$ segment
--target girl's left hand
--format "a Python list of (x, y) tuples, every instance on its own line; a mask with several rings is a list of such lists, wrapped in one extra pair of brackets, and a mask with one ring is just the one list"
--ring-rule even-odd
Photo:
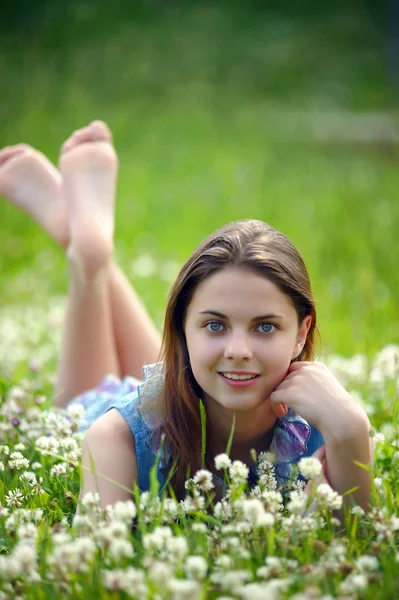
[(356, 423), (363, 422), (368, 418), (361, 407), (342, 386), (325, 365), (319, 362), (303, 362), (292, 363), (285, 378), (270, 396), (275, 414), (279, 417), (283, 416), (281, 404), (287, 405), (322, 433), (323, 437), (331, 433), (338, 432), (341, 437), (346, 432), (353, 432), (353, 428)]

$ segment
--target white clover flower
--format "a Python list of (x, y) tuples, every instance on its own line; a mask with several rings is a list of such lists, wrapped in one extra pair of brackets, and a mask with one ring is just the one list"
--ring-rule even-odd
[(163, 512), (162, 519), (165, 521), (176, 518), (178, 514), (178, 505), (177, 501), (172, 498), (165, 498), (162, 504)]
[(379, 564), (378, 560), (375, 556), (369, 555), (361, 555), (356, 561), (356, 565), (359, 570), (364, 572), (365, 571), (375, 571), (379, 568)]
[(57, 455), (59, 450), (60, 444), (56, 438), (52, 437), (42, 436), (35, 440), (35, 444), (37, 451), (45, 456)]
[(229, 475), (231, 479), (233, 484), (239, 485), (247, 480), (249, 472), (248, 466), (243, 463), (243, 462), (239, 460), (235, 460), (232, 464), (229, 469)]
[(275, 458), (274, 453), (270, 452), (261, 452), (258, 457), (259, 463), (258, 461), (257, 472), (259, 476), (259, 483), (263, 486), (268, 490), (275, 490), (278, 486), (275, 473)]
[(205, 507), (205, 499), (202, 495), (195, 498), (187, 496), (184, 501), (180, 501), (180, 505), (184, 512), (188, 513), (200, 511)]
[(231, 536), (222, 540), (220, 544), (222, 550), (230, 551), (236, 549), (240, 546), (241, 542), (239, 538), (235, 536)]
[(146, 550), (153, 551), (158, 551), (162, 550), (165, 546), (167, 542), (173, 535), (172, 530), (168, 527), (163, 526), (159, 527), (156, 527), (154, 531), (143, 536), (143, 545)]
[(123, 502), (119, 501), (114, 504), (113, 509), (112, 515), (114, 519), (118, 519), (124, 522), (130, 523), (137, 515), (137, 510), (136, 506), (133, 501), (129, 499)]
[(355, 516), (361, 517), (365, 515), (365, 511), (360, 506), (356, 505), (351, 508), (351, 513)]
[(267, 600), (278, 600), (281, 596), (279, 589), (273, 589), (269, 582), (267, 583), (253, 583), (247, 584), (238, 588), (237, 592), (243, 600), (263, 600), (267, 597)]
[(237, 521), (235, 524), (235, 530), (238, 534), (242, 534), (251, 533), (253, 527), (252, 526), (248, 521)]
[(148, 596), (148, 590), (145, 581), (145, 575), (142, 570), (131, 567), (125, 569), (103, 570), (102, 575), (104, 587), (107, 589), (115, 591), (124, 591), (130, 596), (139, 598), (145, 600)]
[(215, 573), (211, 575), (211, 580), (216, 582), (214, 583), (219, 583), (224, 590), (229, 590), (234, 592), (247, 581), (252, 580), (252, 575), (250, 571), (246, 570), (233, 570), (235, 571), (230, 571)]
[(90, 531), (93, 527), (92, 521), (88, 515), (85, 515), (75, 514), (72, 521), (72, 527), (77, 530), (81, 530), (90, 529)]
[(206, 534), (208, 531), (208, 529), (205, 523), (199, 522), (195, 523), (193, 523), (191, 528), (192, 528), (193, 533), (194, 532)]
[(215, 467), (217, 470), (228, 469), (232, 464), (232, 462), (228, 455), (224, 453), (217, 455), (214, 460), (215, 460)]
[(114, 520), (107, 526), (106, 524), (102, 529), (107, 532), (109, 536), (110, 540), (117, 539), (126, 539), (129, 534), (129, 522), (120, 520)]
[(394, 379), (398, 375), (399, 371), (399, 346), (391, 344), (382, 349), (375, 357), (373, 363), (371, 375), (372, 378), (374, 372), (378, 372), (385, 379)]
[(273, 514), (278, 514), (282, 511), (283, 507), (283, 498), (281, 493), (277, 491), (273, 490), (264, 490), (261, 495), (260, 498), (263, 502), (265, 509), (269, 512)]
[(316, 495), (317, 499), (323, 503), (326, 507), (332, 510), (338, 510), (342, 508), (343, 498), (336, 492), (332, 489), (330, 485), (326, 483), (323, 483), (317, 486)]
[(15, 451), (21, 451), (21, 452), (25, 450), (26, 450), (26, 446), (22, 443), (19, 443), (15, 445), (14, 448)]
[(198, 487), (201, 491), (206, 492), (211, 491), (211, 489), (215, 487), (212, 481), (212, 473), (205, 469), (201, 469), (196, 472), (193, 479), (194, 482)]
[(94, 492), (87, 492), (82, 499), (82, 505), (88, 508), (94, 508), (99, 506), (100, 502), (100, 496), (98, 492), (92, 493)]
[(7, 495), (5, 496), (5, 500), (8, 507), (13, 508), (22, 506), (22, 500), (24, 499), (24, 495), (22, 493), (19, 489), (20, 488), (17, 488), (14, 490), (9, 491)]
[(172, 561), (180, 561), (185, 557), (188, 552), (188, 545), (187, 540), (182, 536), (177, 537), (173, 537), (166, 540), (166, 547), (168, 551), (171, 555)]
[(76, 404), (69, 405), (67, 408), (67, 412), (71, 418), (77, 421), (78, 421), (84, 417), (86, 411), (85, 407), (81, 404), (76, 403)]
[(227, 500), (223, 499), (219, 502), (217, 502), (214, 508), (214, 514), (216, 518), (222, 521), (228, 521), (231, 519), (232, 515), (233, 514), (231, 505), (229, 504)]
[(390, 528), (392, 532), (396, 532), (399, 531), (399, 517), (392, 515), (390, 518), (389, 522)]
[(379, 432), (375, 432), (373, 436), (372, 437), (373, 440), (378, 443), (384, 443), (385, 441), (385, 436), (383, 433)]
[(232, 558), (228, 555), (226, 554), (222, 554), (215, 558), (215, 565), (221, 569), (222, 569), (226, 570), (231, 568), (232, 566)]
[(9, 446), (5, 445), (0, 445), (0, 454), (4, 454), (5, 456), (9, 456), (10, 452)]
[(32, 463), (31, 468), (35, 470), (42, 468), (42, 464), (39, 462), (36, 461)]
[(366, 575), (362, 574), (358, 574), (350, 574), (339, 586), (340, 591), (345, 594), (353, 594), (353, 592), (364, 590), (368, 587), (368, 579)]
[(166, 585), (173, 575), (173, 570), (171, 566), (163, 562), (156, 561), (152, 563), (148, 573), (150, 578), (158, 585)]
[(108, 525), (103, 524), (94, 530), (94, 538), (97, 542), (103, 549), (109, 547), (112, 541), (116, 539), (126, 539), (128, 535), (128, 529), (126, 524), (121, 521), (115, 521)]
[(273, 465), (275, 461), (275, 454), (271, 451), (263, 451), (259, 453), (258, 458), (258, 464), (262, 466), (262, 463), (272, 464)]
[(9, 468), (18, 470), (25, 469), (29, 468), (30, 463), (28, 459), (25, 457), (19, 452), (13, 452), (9, 455), (8, 466)]
[(26, 543), (26, 541), (20, 541), (15, 547), (12, 553), (12, 558), (18, 562), (20, 573), (26, 573), (32, 571), (36, 571), (37, 565), (37, 551), (35, 546), (30, 543)]
[(76, 467), (77, 467), (80, 461), (82, 455), (82, 451), (83, 450), (79, 449), (75, 451), (66, 452), (64, 455), (65, 460), (70, 463), (71, 466)]
[(38, 533), (37, 527), (32, 523), (29, 523), (25, 524), (21, 524), (18, 529), (18, 536), (20, 540), (25, 539), (25, 540), (29, 539), (36, 540)]
[(168, 583), (168, 588), (172, 595), (172, 600), (199, 600), (202, 595), (202, 590), (201, 586), (197, 581), (172, 578)]
[(347, 551), (347, 547), (343, 544), (335, 542), (333, 542), (327, 549), (327, 555), (329, 558), (338, 560), (340, 562), (344, 561), (346, 558)]
[(307, 479), (313, 479), (317, 476), (321, 474), (322, 469), (322, 465), (319, 459), (312, 457), (307, 457), (300, 459), (298, 465), (300, 473)]
[(291, 514), (301, 515), (305, 511), (308, 498), (306, 493), (303, 491), (297, 491), (293, 490), (290, 495), (290, 500), (287, 505), (287, 509)]
[(0, 470), (2, 473), (5, 469), (4, 464), (1, 460), (0, 462)]
[(74, 437), (69, 436), (69, 437), (64, 438), (59, 440), (59, 447), (65, 451), (67, 452), (74, 453), (79, 451), (80, 449), (76, 440)]
[(21, 474), (19, 478), (22, 483), (25, 483), (31, 486), (33, 486), (37, 484), (37, 479), (35, 473), (26, 471), (25, 472)]
[(53, 477), (58, 477), (67, 473), (67, 463), (63, 462), (55, 465), (50, 469), (50, 476)]
[(262, 502), (258, 499), (253, 498), (244, 500), (243, 505), (243, 513), (244, 517), (252, 526), (254, 528), (265, 526), (269, 526), (269, 527), (274, 525), (274, 516), (270, 513), (266, 513)]
[(206, 560), (201, 556), (188, 556), (185, 561), (184, 568), (186, 575), (188, 579), (201, 580), (205, 578), (208, 570), (208, 565)]
[(79, 558), (80, 561), (87, 562), (91, 561), (97, 549), (95, 543), (92, 538), (86, 536), (82, 536), (71, 543), (76, 547), (74, 549)]
[(110, 544), (108, 551), (109, 555), (114, 561), (118, 562), (125, 558), (131, 558), (134, 554), (134, 550), (132, 544), (128, 540), (122, 539), (113, 539)]

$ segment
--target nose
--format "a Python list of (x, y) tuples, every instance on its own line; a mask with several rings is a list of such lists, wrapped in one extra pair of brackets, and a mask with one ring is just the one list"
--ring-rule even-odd
[(226, 344), (225, 348), (224, 357), (231, 360), (248, 360), (252, 358), (253, 354), (249, 337), (247, 333), (240, 331), (236, 331), (230, 333), (226, 340)]

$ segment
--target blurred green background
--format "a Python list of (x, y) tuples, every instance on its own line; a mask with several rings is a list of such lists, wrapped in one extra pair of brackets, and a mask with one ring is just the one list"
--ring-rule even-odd
[[(14, 2), (3, 8), (0, 29), (0, 147), (24, 141), (38, 148), (56, 163), (61, 143), (76, 129), (99, 117), (110, 124), (121, 163), (116, 218), (116, 251), (120, 261), (159, 325), (162, 321), (165, 297), (175, 272), (198, 242), (220, 225), (239, 218), (262, 218), (287, 234), (300, 249), (308, 265), (319, 310), (319, 322), (324, 350), (350, 355), (360, 351), (370, 355), (389, 342), (399, 343), (399, 248), (399, 169), (395, 62), (389, 40), (396, 28), (388, 5), (350, 0), (324, 6), (314, 1), (294, 2), (205, 2), (72, 0), (47, 2)], [(47, 296), (65, 293), (67, 272), (62, 251), (25, 215), (1, 198), (0, 207), (0, 283), (2, 307), (40, 304)]]

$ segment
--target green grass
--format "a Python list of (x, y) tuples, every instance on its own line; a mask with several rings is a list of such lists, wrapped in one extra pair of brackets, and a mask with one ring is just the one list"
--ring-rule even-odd
[[(284, 120), (276, 120), (276, 111), (391, 111), (395, 101), (385, 73), (383, 15), (378, 6), (344, 5), (314, 10), (310, 2), (301, 11), (261, 7), (254, 2), (244, 8), (237, 3), (136, 4), (71, 3), (66, 7), (27, 7), (23, 16), (8, 8), (10, 25), (0, 41), (3, 86), (6, 92), (0, 108), (0, 146), (24, 141), (38, 147), (56, 162), (59, 146), (74, 129), (95, 118), (104, 118), (113, 130), (121, 165), (116, 220), (116, 249), (122, 265), (131, 277), (131, 259), (149, 252), (160, 266), (153, 277), (133, 281), (157, 321), (161, 325), (168, 284), (159, 277), (168, 258), (181, 265), (195, 245), (215, 228), (231, 220), (250, 217), (264, 219), (289, 235), (302, 252), (308, 265), (319, 310), (319, 321), (324, 349), (347, 355), (362, 352), (371, 355), (387, 343), (399, 341), (399, 291), (397, 282), (399, 206), (397, 195), (399, 180), (397, 151), (389, 146), (319, 142), (304, 121), (294, 136)], [(49, 294), (66, 293), (66, 269), (61, 251), (25, 216), (4, 201), (0, 205), (0, 280), (2, 304), (39, 303)]]
[[(0, 24), (0, 69), (1, 73), (0, 146), (24, 141), (38, 147), (56, 162), (59, 147), (71, 131), (98, 117), (110, 123), (121, 163), (116, 218), (116, 254), (160, 327), (166, 294), (175, 264), (182, 264), (195, 245), (217, 227), (236, 218), (262, 218), (288, 234), (304, 255), (313, 283), (325, 351), (351, 356), (359, 351), (370, 357), (388, 343), (399, 343), (398, 229), (399, 223), (399, 159), (395, 145), (319, 141), (306, 117), (317, 112), (374, 111), (395, 113), (395, 92), (389, 88), (384, 57), (385, 39), (383, 10), (379, 3), (339, 2), (327, 9), (304, 1), (300, 7), (257, 2), (116, 2), (71, 0), (64, 6), (61, 2), (9, 3)], [(44, 410), (49, 407), (60, 333), (56, 326), (66, 289), (67, 270), (62, 252), (24, 215), (2, 200), (0, 206), (0, 598), (132, 598), (132, 584), (127, 584), (128, 592), (111, 591), (103, 584), (104, 569), (141, 568), (152, 599), (239, 597), (253, 599), (256, 591), (214, 582), (220, 570), (249, 571), (253, 581), (269, 585), (270, 579), (287, 583), (281, 599), (344, 598), (391, 600), (397, 594), (399, 553), (396, 516), (398, 512), (397, 383), (389, 378), (378, 388), (365, 376), (359, 384), (353, 363), (337, 363), (348, 389), (361, 399), (375, 429), (385, 434), (385, 442), (376, 445), (374, 512), (366, 516), (348, 515), (337, 531), (331, 522), (331, 512), (319, 505), (306, 532), (301, 516), (292, 525), (288, 508), (270, 529), (254, 529), (250, 535), (234, 530), (242, 515), (232, 516), (232, 531), (226, 534), (214, 518), (212, 537), (194, 528), (208, 517), (201, 511), (187, 516), (179, 507), (179, 523), (155, 502), (143, 506), (137, 496), (138, 530), (121, 535), (136, 550), (133, 558), (115, 558), (94, 535), (107, 527), (95, 507), (88, 511), (88, 522), (71, 525), (79, 490), (80, 468), (76, 459), (64, 476), (51, 474), (51, 468), (66, 458), (44, 455), (36, 445), (37, 437), (54, 432)], [(173, 570), (166, 580), (190, 578), (187, 555), (202, 555), (208, 566), (207, 576), (186, 596), (173, 596), (162, 583), (158, 592), (150, 566), (157, 558)], [(159, 524), (170, 526), (173, 535), (186, 537), (187, 554), (173, 565), (174, 552), (168, 546), (157, 553), (144, 549), (144, 541)], [(17, 548), (35, 529), (37, 537), (37, 570), (43, 580), (28, 582), (33, 564), (21, 566)], [(10, 465), (4, 445), (24, 455), (45, 493), (20, 478), (23, 470)], [(142, 255), (151, 255), (156, 266), (151, 277), (133, 277), (132, 262)], [(43, 510), (33, 528), (14, 527), (13, 519), (23, 518), (23, 510), (39, 508)], [(78, 553), (76, 542), (83, 535), (94, 541), (94, 555), (73, 563)], [(357, 559), (366, 554), (378, 560), (366, 574)], [(351, 574), (362, 575), (367, 587), (356, 592)], [(265, 558), (277, 556), (279, 566), (265, 574)], [(21, 506), (14, 506), (10, 494), (21, 490)], [(216, 564), (222, 553), (231, 561), (230, 568)], [(263, 597), (275, 597), (271, 586), (262, 590)], [(53, 536), (62, 529), (66, 535), (63, 541)], [(22, 424), (9, 426), (12, 418), (18, 417)], [(292, 131), (292, 112), (305, 115), (296, 118)], [(82, 436), (71, 434), (80, 446)], [(340, 587), (345, 580), (351, 592)], [(43, 392), (45, 404), (36, 399)], [(228, 538), (239, 540), (236, 548)]]
[[(395, 596), (399, 579), (397, 444), (397, 432), (392, 424), (392, 404), (397, 404), (394, 381), (382, 371), (384, 382), (376, 390), (366, 374), (360, 381), (347, 365), (348, 388), (362, 397), (373, 417), (373, 424), (386, 438), (376, 444), (375, 481), (372, 497), (373, 510), (366, 515), (349, 507), (340, 523), (334, 522), (336, 515), (318, 495), (316, 483), (308, 503), (309, 514), (304, 517), (301, 509), (275, 497), (272, 485), (260, 483), (260, 489), (250, 496), (242, 481), (227, 470), (225, 476), (232, 494), (224, 499), (225, 511), (214, 501), (213, 490), (206, 491), (190, 479), (184, 504), (158, 498), (155, 485), (150, 494), (140, 494), (136, 487), (133, 506), (102, 512), (94, 499), (86, 498), (79, 517), (74, 517), (81, 473), (79, 455), (73, 448), (80, 448), (83, 433), (77, 432), (79, 417), (51, 411), (49, 401), (42, 401), (50, 389), (49, 372), (30, 373), (17, 387), (1, 381), (3, 401), (0, 413), (1, 440), (0, 453), (0, 597), (5, 598), (23, 597), (29, 600), (56, 598), (83, 598), (170, 600), (190, 599), (196, 600), (276, 598), (283, 600), (301, 600), (305, 598), (367, 600), (392, 600)], [(263, 498), (256, 510), (246, 511), (248, 498)], [(189, 591), (177, 593), (178, 586), (186, 586)], [(48, 452), (45, 442), (56, 444)], [(260, 523), (262, 511), (266, 520)], [(278, 595), (275, 586), (282, 586)], [(132, 517), (136, 526), (131, 530)]]

